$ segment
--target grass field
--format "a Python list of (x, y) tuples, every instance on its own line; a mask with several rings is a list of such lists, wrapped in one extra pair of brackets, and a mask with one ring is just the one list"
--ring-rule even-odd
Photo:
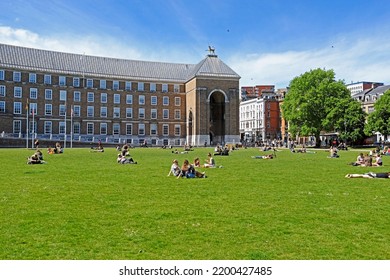
[(24, 259), (40, 260), (57, 259), (65, 260), (82, 259), (95, 260), (150, 259), (167, 260), (179, 259), (186, 260), (242, 260), (265, 259), (281, 260), (376, 259), (390, 259), (390, 181), (383, 179), (345, 179), (345, 174), (372, 171), (389, 171), (390, 158), (384, 157), (384, 167), (356, 167), (346, 164), (355, 160), (358, 151), (341, 151), (338, 159), (327, 158), (328, 152), (318, 151), (314, 154), (294, 154), (286, 150), (277, 151), (277, 159), (270, 160), (252, 159), (252, 155), (266, 155), (254, 148), (236, 150), (227, 157), (215, 157), (217, 164), (224, 168), (206, 169), (207, 179), (178, 179), (167, 176), (172, 159), (177, 158), (181, 162), (186, 158), (192, 161), (197, 155), (203, 159), (212, 148), (197, 148), (188, 154), (173, 155), (170, 150), (151, 148), (138, 148), (130, 150), (138, 165), (121, 165), (116, 163), (116, 150), (108, 147), (104, 153), (92, 153), (87, 149), (66, 149), (63, 155), (43, 155), (48, 164), (36, 165), (26, 165), (26, 158), (34, 151), (23, 149), (0, 149), (0, 249), (0, 259), (7, 260)]

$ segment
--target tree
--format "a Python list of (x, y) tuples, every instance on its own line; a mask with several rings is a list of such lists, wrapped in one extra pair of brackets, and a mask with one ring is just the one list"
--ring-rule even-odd
[(367, 122), (365, 129), (366, 135), (372, 135), (373, 132), (380, 132), (386, 139), (390, 132), (390, 90), (387, 90), (376, 102), (374, 105), (374, 111), (368, 115)]
[[(288, 92), (282, 105), (282, 110), (284, 118), (288, 121), (289, 127), (289, 132), (294, 135), (306, 136), (315, 135), (317, 142), (316, 146), (320, 146), (320, 135), (322, 131), (332, 131), (339, 130), (339, 132), (344, 132), (345, 137), (354, 138), (359, 135), (359, 130), (355, 131), (354, 125), (359, 124), (360, 131), (363, 133), (363, 128), (361, 128), (362, 121), (364, 125), (364, 114), (360, 107), (351, 97), (350, 93), (342, 81), (336, 81), (334, 71), (332, 70), (314, 69), (294, 78), (290, 83)], [(356, 108), (357, 113), (350, 113)], [(345, 133), (348, 129), (349, 134)]]

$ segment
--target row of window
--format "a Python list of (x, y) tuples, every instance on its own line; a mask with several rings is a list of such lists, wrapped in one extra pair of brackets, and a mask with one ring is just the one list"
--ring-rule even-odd
[[(29, 88), (29, 98), (33, 100), (38, 99), (38, 88)], [(14, 86), (14, 98), (23, 98), (22, 87)], [(59, 101), (67, 101), (67, 90), (59, 90)], [(81, 91), (73, 91), (73, 102), (81, 102)], [(45, 100), (53, 100), (53, 93), (52, 89), (45, 89)], [(95, 101), (95, 92), (87, 92), (87, 102), (91, 103)], [(108, 103), (108, 93), (100, 93), (100, 103)], [(121, 104), (121, 95), (117, 93), (113, 95), (113, 104)], [(139, 105), (145, 105), (146, 101), (145, 95), (138, 95), (138, 101)], [(6, 86), (0, 84), (0, 97), (6, 97)], [(158, 105), (158, 96), (150, 96), (150, 101), (151, 105)], [(133, 104), (133, 95), (127, 93), (126, 98), (126, 104)], [(163, 105), (168, 107), (169, 103), (169, 96), (163, 96)], [(181, 97), (175, 97), (175, 106), (181, 106)]]
[[(13, 120), (13, 133), (17, 134), (22, 132), (22, 120)], [(52, 134), (53, 128), (53, 121), (44, 121), (44, 134)], [(95, 135), (95, 123), (86, 123), (86, 129), (87, 135)], [(108, 123), (100, 123), (99, 131), (100, 135), (108, 135)], [(81, 133), (81, 124), (78, 122), (73, 123), (72, 132), (75, 136)], [(149, 136), (158, 136), (158, 128), (157, 124), (150, 124)], [(134, 131), (133, 132), (134, 127), (132, 123), (127, 123), (129, 124), (125, 124), (125, 135), (133, 135)], [(112, 123), (112, 135), (120, 135), (120, 123)], [(144, 136), (146, 128), (144, 123), (138, 123), (138, 130), (136, 135), (140, 136)], [(58, 122), (58, 133), (64, 135), (67, 128), (66, 127), (66, 122)], [(169, 136), (169, 124), (162, 124), (161, 127), (162, 132), (162, 136)], [(37, 122), (29, 121), (29, 132), (33, 133), (37, 131)], [(174, 124), (174, 136), (181, 136), (181, 128), (180, 124)]]
[[(73, 105), (70, 112), (71, 116), (76, 117), (81, 117), (81, 105)], [(53, 116), (53, 104), (45, 104), (44, 111), (44, 116)], [(22, 102), (14, 102), (13, 110), (13, 114), (22, 114)], [(33, 114), (38, 115), (37, 103), (29, 103), (28, 109), (31, 116)], [(59, 104), (58, 116), (65, 116), (67, 108), (65, 104)], [(95, 106), (87, 106), (87, 117), (95, 117)], [(113, 118), (121, 118), (121, 107), (113, 107)], [(100, 107), (100, 117), (107, 118), (108, 116), (108, 107)], [(126, 118), (133, 118), (133, 108), (125, 108), (125, 114)], [(158, 115), (158, 110), (154, 108), (150, 110), (150, 119), (157, 119)], [(138, 108), (138, 119), (145, 119), (145, 108)], [(5, 101), (0, 101), (0, 113), (6, 113), (6, 105)], [(181, 119), (181, 110), (177, 108), (174, 112), (174, 119)], [(163, 119), (169, 119), (169, 109), (163, 109)]]
[[(94, 88), (94, 79), (74, 77), (68, 78), (71, 79), (72, 83), (67, 82), (67, 77), (65, 76), (58, 76), (58, 86), (66, 86), (70, 85), (74, 87), (81, 87)], [(133, 82), (129, 81), (121, 82), (117, 80), (112, 80), (112, 90), (125, 90), (129, 91), (133, 89), (132, 84)], [(157, 88), (161, 88), (161, 92), (168, 92), (169, 86), (166, 84), (149, 83), (149, 91), (156, 92)], [(15, 82), (22, 82), (22, 73), (18, 71), (13, 71), (13, 75), (12, 80)], [(48, 74), (43, 74), (43, 83), (47, 85), (52, 85), (52, 75)], [(31, 83), (37, 83), (37, 73), (29, 73), (28, 82)], [(101, 89), (107, 89), (107, 80), (103, 79), (98, 80), (100, 90)], [(137, 84), (137, 91), (145, 91), (145, 82), (135, 82)], [(177, 94), (180, 90), (180, 84), (173, 84), (173, 91)], [(0, 80), (5, 80), (5, 70), (0, 70)], [(86, 84), (81, 85), (82, 82)]]

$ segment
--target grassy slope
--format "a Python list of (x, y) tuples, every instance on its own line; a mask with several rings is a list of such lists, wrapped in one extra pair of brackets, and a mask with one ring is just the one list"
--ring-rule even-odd
[(189, 154), (175, 155), (169, 150), (149, 148), (130, 150), (139, 165), (120, 165), (116, 163), (116, 151), (108, 148), (105, 153), (90, 153), (88, 149), (68, 149), (62, 155), (45, 155), (46, 165), (27, 165), (24, 159), (33, 152), (25, 149), (0, 149), (0, 175), (2, 179), (0, 190), (0, 259), (282, 259), (390, 259), (390, 209), (389, 180), (345, 179), (344, 175), (351, 172), (386, 171), (386, 166), (390, 165), (390, 158), (384, 158), (384, 167), (366, 169), (347, 165), (356, 158), (358, 151), (342, 151), (340, 159), (328, 159), (325, 151), (319, 151), (315, 154), (293, 154), (285, 150), (278, 152), (275, 160), (251, 159), (251, 155), (266, 154), (255, 149), (233, 151), (230, 157), (216, 157), (217, 164), (221, 164), (224, 168), (206, 169), (208, 179), (177, 179), (166, 176), (173, 158), (192, 160), (196, 155), (204, 159), (211, 148), (199, 148)]

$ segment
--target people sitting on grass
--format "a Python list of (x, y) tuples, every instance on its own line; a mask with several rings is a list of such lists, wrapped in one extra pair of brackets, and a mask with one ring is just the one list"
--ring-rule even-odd
[(390, 173), (390, 172), (383, 172), (379, 173), (369, 172), (368, 173), (360, 174), (348, 174), (344, 177), (347, 178), (367, 178), (371, 179), (374, 178), (378, 178), (389, 179)]
[(329, 150), (330, 154), (329, 158), (339, 158), (338, 151), (336, 147), (335, 146), (331, 146)]
[(222, 153), (222, 149), (219, 144), (214, 148), (214, 156), (217, 155), (221, 155)]
[(168, 176), (172, 175), (177, 177), (178, 176), (180, 175), (181, 171), (180, 167), (178, 163), (178, 160), (176, 159), (174, 159), (171, 166), (170, 170), (167, 176)]
[(195, 168), (192, 164), (191, 165), (187, 159), (185, 159), (180, 169), (180, 174), (176, 177), (179, 178), (184, 178), (182, 177), (189, 178), (206, 178), (205, 172), (200, 172), (195, 170)]
[(91, 152), (104, 152), (104, 149), (102, 144), (100, 140), (99, 139), (98, 145), (95, 147), (91, 146)]
[(38, 150), (34, 153), (34, 154), (27, 158), (27, 164), (41, 164), (46, 163), (43, 159), (42, 153)]
[[(207, 162), (202, 166), (205, 168), (215, 168), (217, 167), (216, 164), (214, 159), (211, 153), (208, 153), (208, 159), (204, 160)], [(218, 167), (220, 168), (224, 167), (221, 165), (219, 166)]]
[(133, 158), (132, 157), (124, 156), (120, 153), (119, 153), (117, 158), (117, 162), (120, 164), (137, 164), (137, 162), (133, 160)]
[(372, 165), (375, 166), (383, 166), (383, 163), (380, 153), (377, 153), (375, 157), (375, 163), (374, 161)]
[(350, 164), (350, 165), (357, 166), (364, 166), (364, 157), (363, 153), (360, 153), (357, 157), (356, 161), (351, 163)]
[(193, 162), (194, 167), (201, 167), (200, 161), (199, 157), (196, 157), (194, 160), (194, 164)]

